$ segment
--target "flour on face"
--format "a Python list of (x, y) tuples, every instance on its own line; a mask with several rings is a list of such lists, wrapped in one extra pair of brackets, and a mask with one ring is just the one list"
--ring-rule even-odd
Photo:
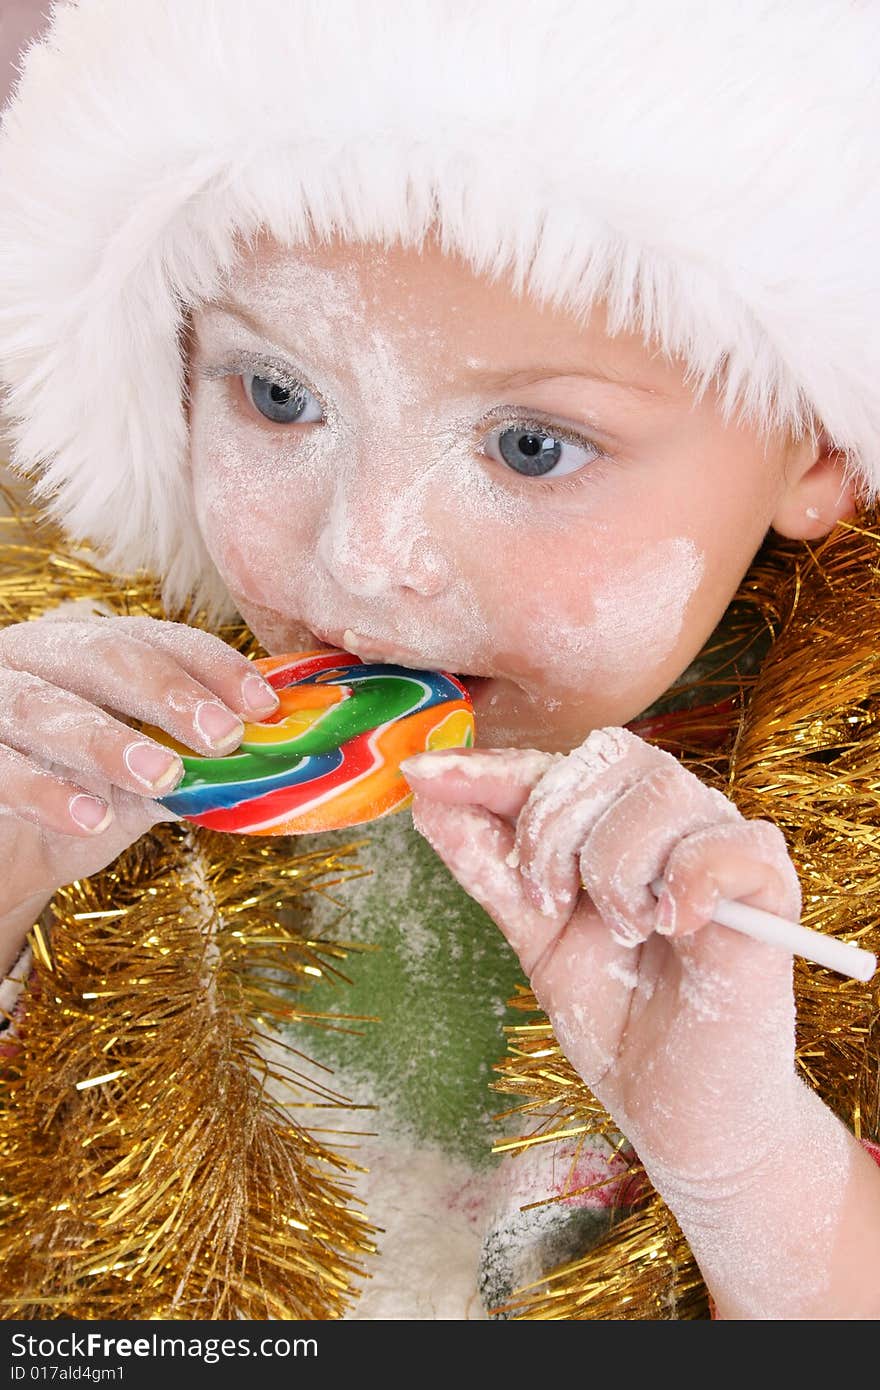
[[(243, 615), (270, 651), (292, 650), (354, 633), (359, 652), (400, 653), (402, 663), (490, 678), (479, 692), (480, 738), (487, 746), (571, 748), (595, 726), (625, 722), (650, 705), (689, 663), (741, 580), (753, 541), (723, 492), (731, 523), (721, 534), (710, 487), (735, 444), (744, 498), (751, 488), (740, 437), (719, 447), (714, 416), (697, 430), (689, 396), (681, 399), (681, 431), (655, 405), (616, 407), (617, 428), (625, 439), (630, 418), (642, 426), (608, 465), (592, 462), (565, 479), (529, 478), (487, 451), (489, 434), (501, 419), (528, 422), (533, 413), (578, 420), (586, 435), (616, 415), (606, 391), (551, 372), (554, 361), (625, 358), (616, 374), (653, 361), (643, 348), (623, 347), (599, 328), (574, 327), (444, 258), (394, 247), (273, 247), (270, 243), (236, 268), (235, 295), (243, 314), (221, 300), (203, 307), (195, 321), (197, 350), (208, 374), (196, 373), (192, 415), (192, 468), (197, 514), (209, 551)], [(263, 353), (320, 401), (322, 417), (284, 426), (264, 420), (241, 384)], [(540, 387), (493, 385), (494, 370), (536, 361), (547, 365)], [(750, 502), (756, 549), (763, 519)], [(732, 536), (737, 553), (723, 551)]]
[(591, 620), (581, 627), (549, 624), (547, 629), (561, 654), (584, 676), (596, 675), (613, 684), (629, 682), (638, 668), (661, 663), (674, 650), (683, 626), (687, 606), (703, 576), (704, 558), (689, 538), (677, 537), (654, 541), (632, 559), (597, 578), (588, 591), (587, 600), (592, 607)]

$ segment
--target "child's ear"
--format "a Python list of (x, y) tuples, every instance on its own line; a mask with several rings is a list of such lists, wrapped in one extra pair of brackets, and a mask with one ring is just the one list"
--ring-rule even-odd
[(817, 441), (804, 440), (797, 449), (793, 449), (787, 462), (786, 479), (771, 525), (779, 535), (793, 539), (817, 539), (827, 534), (839, 520), (853, 518), (859, 505), (855, 480), (847, 472), (845, 454), (833, 446), (826, 433), (822, 430)]

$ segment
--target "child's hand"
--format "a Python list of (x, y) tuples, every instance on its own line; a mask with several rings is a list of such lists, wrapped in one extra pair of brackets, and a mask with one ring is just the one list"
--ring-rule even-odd
[(48, 618), (11, 626), (0, 631), (0, 901), (0, 970), (8, 968), (30, 923), (57, 887), (100, 870), (156, 822), (177, 818), (153, 799), (168, 792), (184, 774), (180, 756), (121, 722), (127, 715), (162, 728), (200, 754), (228, 752), (242, 739), (242, 719), (260, 719), (277, 708), (277, 697), (247, 659), (212, 635), (181, 624), (138, 617), (71, 620)]
[[(781, 1118), (794, 1093), (794, 1013), (791, 957), (710, 922), (718, 896), (739, 899), (797, 921), (801, 905), (798, 880), (780, 832), (766, 821), (744, 819), (729, 800), (684, 769), (676, 759), (622, 728), (598, 729), (569, 756), (514, 750), (444, 751), (408, 759), (404, 772), (414, 791), (413, 820), (463, 886), (496, 921), (516, 951), (569, 1059), (631, 1139), (659, 1190), (715, 1193), (769, 1165)], [(657, 902), (647, 885), (662, 876), (667, 889)]]

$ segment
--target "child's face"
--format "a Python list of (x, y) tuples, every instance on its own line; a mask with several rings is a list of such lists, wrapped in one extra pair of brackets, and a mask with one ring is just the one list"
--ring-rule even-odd
[(336, 244), (315, 249), (285, 248), (264, 238), (235, 275), (234, 302), (207, 306), (194, 315), (191, 416), (192, 478), (200, 527), (238, 608), (268, 651), (277, 653), (324, 645), (345, 647), (366, 658), (471, 675), (481, 745), (569, 750), (597, 726), (626, 723), (653, 702), (689, 664), (720, 619), (775, 515), (793, 445), (734, 426), (723, 427), (713, 391), (696, 408), (679, 363), (655, 357), (638, 336), (607, 336), (599, 309), (586, 324), (518, 297), (503, 283), (490, 284), (428, 242), (422, 251)]

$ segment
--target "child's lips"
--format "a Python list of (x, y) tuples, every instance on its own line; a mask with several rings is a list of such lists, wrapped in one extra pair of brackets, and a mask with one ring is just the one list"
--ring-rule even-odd
[(343, 631), (312, 628), (312, 632), (318, 641), (334, 649), (350, 652), (367, 662), (402, 665), (414, 669), (444, 670), (452, 674), (464, 685), (473, 701), (493, 677), (454, 671), (450, 664), (442, 665), (427, 662), (418, 654), (409, 649), (376, 640), (347, 629)]
[(364, 661), (389, 664), (395, 664), (409, 667), (427, 669), (428, 665), (416, 652), (392, 643), (386, 643), (347, 629), (342, 636), (343, 649), (352, 652)]

